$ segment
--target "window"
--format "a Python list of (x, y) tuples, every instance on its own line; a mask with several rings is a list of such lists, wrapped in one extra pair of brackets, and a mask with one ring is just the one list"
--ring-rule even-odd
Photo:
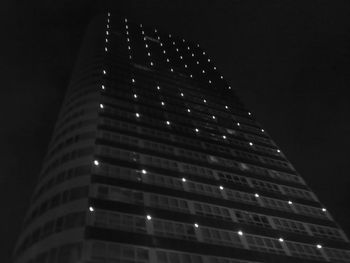
[(176, 238), (190, 240), (196, 240), (196, 238), (194, 230), (193, 225), (177, 222), (166, 220), (155, 219), (153, 220), (154, 234), (157, 235), (164, 236), (172, 238)]
[(176, 251), (157, 250), (156, 253), (157, 259), (157, 263), (203, 263), (203, 260), (201, 255), (190, 254), (188, 253), (184, 253)]
[(243, 246), (240, 239), (238, 234), (236, 232), (225, 230), (213, 228), (203, 227), (201, 227), (200, 230), (202, 234), (203, 240), (204, 242), (211, 243), (217, 245), (221, 244), (220, 245), (237, 247), (242, 248)]
[(234, 213), (236, 215), (238, 222), (246, 224), (249, 224), (262, 227), (266, 227), (271, 228), (271, 226), (269, 222), (267, 217), (264, 215), (262, 215), (250, 212), (245, 211), (235, 210)]
[(294, 242), (288, 241), (285, 242), (292, 255), (296, 257), (306, 258), (319, 260), (325, 260), (320, 251), (316, 247), (315, 245), (312, 245)]
[(162, 195), (150, 194), (150, 205), (156, 207), (158, 207), (164, 209), (177, 211), (187, 213), (189, 213), (189, 208), (186, 200), (176, 198)]
[(295, 233), (304, 234), (308, 234), (304, 225), (302, 222), (294, 221), (286, 219), (273, 217), (272, 219), (278, 229)]
[(230, 213), (228, 209), (227, 208), (213, 205), (206, 204), (204, 203), (194, 202), (194, 207), (195, 213), (199, 215), (216, 219), (219, 219), (232, 222), (233, 221), (230, 215)]
[(247, 234), (245, 234), (248, 245), (250, 249), (255, 250), (273, 253), (281, 254), (285, 254), (285, 252), (282, 246), (278, 240), (273, 239), (265, 237), (258, 236)]

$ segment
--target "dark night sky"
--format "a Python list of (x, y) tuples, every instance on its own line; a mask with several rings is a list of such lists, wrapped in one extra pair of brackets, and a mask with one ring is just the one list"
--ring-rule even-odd
[[(232, 84), (248, 107), (258, 119), (344, 229), (350, 234), (349, 209), (347, 203), (350, 199), (350, 177), (347, 173), (348, 157), (347, 151), (350, 147), (349, 101), (348, 90), (350, 86), (350, 1), (306, 1), (235, 1), (231, 0), (209, 1), (173, 1), (157, 0), (130, 1), (113, 1), (117, 14), (146, 24), (153, 25), (199, 43), (206, 49), (219, 69)], [(1, 31), (0, 56), (1, 78), (0, 101), (1, 139), (0, 155), (1, 159), (0, 196), (1, 207), (0, 254), (1, 262), (9, 262), (9, 256), (19, 231), (23, 216), (29, 204), (29, 198), (36, 180), (77, 53), (84, 28), (91, 14), (103, 8), (103, 4), (96, 5), (93, 1), (21, 1), (7, 0), (0, 3)]]

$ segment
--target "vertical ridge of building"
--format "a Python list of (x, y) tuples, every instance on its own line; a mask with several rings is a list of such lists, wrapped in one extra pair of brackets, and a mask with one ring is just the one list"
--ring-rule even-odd
[(274, 142), (237, 97), (234, 90), (219, 72), (211, 59), (199, 45), (156, 29), (115, 17), (108, 13), (97, 18), (89, 25), (77, 62), (33, 196), (30, 207), (24, 219), (24, 227), (14, 252), (15, 263), (75, 263), (79, 262), (130, 263), (246, 263), (271, 262), (350, 262), (349, 240), (341, 229)]

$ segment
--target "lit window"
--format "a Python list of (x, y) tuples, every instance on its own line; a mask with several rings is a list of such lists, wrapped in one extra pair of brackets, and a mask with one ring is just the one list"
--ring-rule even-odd
[(99, 161), (98, 160), (94, 160), (94, 164), (95, 166), (99, 166)]
[(244, 233), (240, 230), (236, 233), (238, 233), (238, 235), (242, 236), (243, 234)]
[(94, 208), (91, 206), (89, 206), (89, 211), (92, 212), (94, 211)]
[(151, 220), (153, 218), (149, 215), (146, 216), (147, 220)]

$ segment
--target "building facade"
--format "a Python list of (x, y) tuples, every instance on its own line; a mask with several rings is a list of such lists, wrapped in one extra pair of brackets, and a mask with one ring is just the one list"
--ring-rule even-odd
[(26, 216), (22, 233), (14, 250), (14, 263), (57, 263), (96, 262), (113, 263), (232, 263), (285, 262), (350, 262), (349, 240), (274, 142), (237, 97), (232, 89), (200, 46), (158, 30), (118, 18), (109, 13), (95, 19), (89, 27), (59, 116), (43, 167)]

